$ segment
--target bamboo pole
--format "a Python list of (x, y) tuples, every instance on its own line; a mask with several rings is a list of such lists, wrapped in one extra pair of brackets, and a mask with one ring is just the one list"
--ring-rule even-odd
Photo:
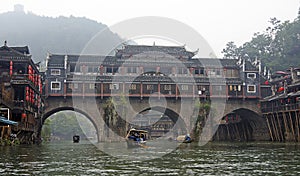
[(228, 125), (227, 123), (226, 126), (228, 141), (230, 139), (230, 135)]
[(280, 141), (284, 141), (284, 139), (282, 131), (281, 123), (279, 119), (278, 113), (277, 111), (276, 115), (279, 128), (280, 136)]
[(277, 125), (276, 118), (274, 114), (272, 114), (272, 115), (274, 122), (276, 132), (278, 140), (279, 142), (280, 140), (280, 133), (278, 129), (279, 127)]
[(248, 139), (247, 132), (247, 128), (245, 122), (243, 125), (244, 133), (245, 141), (249, 140)]
[(295, 141), (296, 141), (296, 137), (295, 133), (294, 126), (292, 118), (291, 111), (289, 111), (290, 122), (293, 136), (294, 140)]
[(295, 128), (297, 136), (296, 138), (299, 143), (299, 124), (297, 111), (295, 109)]
[(298, 114), (296, 109), (295, 112), (295, 118), (296, 122), (297, 136), (297, 141), (300, 142), (300, 134), (299, 123), (299, 119)]
[[(283, 119), (284, 121), (285, 130), (284, 131), (285, 131), (285, 133), (289, 133), (290, 131), (287, 125), (287, 120), (285, 115), (285, 113), (282, 113)], [(286, 136), (285, 137), (286, 137)], [(285, 138), (286, 139), (286, 138)]]
[(271, 127), (270, 126), (268, 118), (268, 114), (266, 117), (268, 129), (269, 129), (270, 136), (272, 141), (274, 141), (274, 140)]
[(251, 131), (250, 133), (249, 125), (251, 127), (250, 123), (248, 123), (246, 127), (247, 135), (247, 141), (249, 141), (251, 136)]
[(235, 124), (235, 129), (236, 127), (237, 134), (239, 138), (240, 141), (241, 139), (241, 138), (237, 124)]
[(273, 116), (270, 117), (270, 118), (273, 128), (275, 140), (278, 141), (279, 140), (277, 134), (276, 125), (275, 127)]

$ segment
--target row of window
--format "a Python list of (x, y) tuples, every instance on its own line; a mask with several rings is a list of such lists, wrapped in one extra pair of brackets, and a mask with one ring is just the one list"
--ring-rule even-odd
[[(212, 69), (196, 68), (191, 69), (183, 68), (177, 68), (175, 71), (175, 68), (158, 68), (160, 69), (153, 67), (154, 68), (146, 67), (142, 70), (144, 71), (139, 71), (138, 67), (126, 67), (127, 71), (126, 73), (134, 73), (136, 74), (140, 72), (148, 73), (149, 72), (159, 72), (167, 75), (172, 74), (187, 74), (191, 73), (195, 75), (216, 76), (222, 76), (223, 74), (223, 69)], [(101, 72), (99, 67), (94, 67), (90, 66), (90, 67), (85, 66), (81, 66), (80, 69), (76, 69), (72, 72), (85, 73), (99, 73)], [(103, 73), (112, 74), (118, 73), (118, 68), (116, 67), (103, 67)], [(237, 77), (238, 75), (238, 71), (233, 69), (229, 69), (225, 71), (225, 76), (230, 77)], [(56, 76), (62, 75), (61, 74), (61, 70), (59, 69), (51, 69), (50, 74)]]
[[(61, 82), (57, 81), (51, 81), (51, 90), (61, 90)], [(229, 85), (229, 91), (234, 91), (238, 92), (242, 91), (241, 85)], [(247, 85), (247, 92), (250, 93), (256, 93), (256, 86), (254, 85)], [(113, 83), (115, 84), (110, 84), (109, 87), (110, 90), (118, 90), (119, 88), (119, 84), (117, 83)], [(162, 86), (164, 90), (168, 90), (170, 91), (173, 85), (167, 84)], [(223, 86), (215, 86), (213, 87), (214, 91), (219, 91), (221, 92), (223, 90)], [(67, 88), (74, 89), (78, 89), (78, 84), (76, 83), (72, 84), (69, 84), (69, 87)], [(156, 86), (151, 84), (149, 85), (150, 84), (146, 85), (146, 90), (154, 90), (154, 86)], [(181, 90), (189, 90), (189, 85), (180, 85)], [(129, 88), (131, 89), (129, 90), (136, 90), (137, 88), (137, 84), (131, 84)], [(199, 94), (203, 94), (206, 91), (205, 88), (201, 88), (203, 89), (199, 90)], [(95, 84), (89, 84), (89, 89), (95, 89)]]

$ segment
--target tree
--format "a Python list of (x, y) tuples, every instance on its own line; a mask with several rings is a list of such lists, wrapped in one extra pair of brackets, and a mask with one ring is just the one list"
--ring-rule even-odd
[(227, 59), (238, 59), (238, 58), (240, 54), (237, 47), (233, 41), (231, 41), (227, 43), (225, 49), (223, 49), (221, 53), (225, 54), (224, 55), (224, 58)]
[[(260, 32), (255, 33), (251, 40), (238, 47), (232, 42), (227, 43), (225, 49), (221, 52), (224, 54), (223, 58), (233, 58), (242, 57), (247, 55), (251, 61), (257, 58), (262, 60), (263, 64), (275, 71), (278, 70), (284, 70), (290, 67), (295, 67), (300, 66), (300, 24), (299, 13), (297, 18), (292, 22), (288, 21), (282, 22), (276, 18), (271, 18), (269, 22), (270, 22), (270, 26), (266, 28), (266, 30), (260, 33)], [(300, 8), (299, 11), (300, 14)]]

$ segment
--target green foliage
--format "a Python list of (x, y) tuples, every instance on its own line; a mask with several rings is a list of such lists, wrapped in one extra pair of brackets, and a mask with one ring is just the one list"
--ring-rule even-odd
[(197, 116), (196, 122), (194, 128), (193, 127), (193, 132), (195, 139), (199, 139), (198, 138), (201, 132), (203, 127), (204, 127), (206, 119), (207, 119), (211, 110), (211, 106), (210, 102), (205, 102), (203, 103), (196, 99), (195, 104), (196, 109), (198, 109)]
[(224, 54), (224, 58), (227, 59), (237, 59), (239, 55), (238, 49), (236, 45), (232, 40), (230, 43), (229, 41), (226, 45), (226, 48), (222, 50), (224, 51), (220, 52)]
[(45, 120), (41, 133), (42, 138), (47, 141), (50, 139), (51, 135), (51, 119), (49, 118)]
[(237, 47), (232, 41), (227, 43), (226, 48), (221, 52), (224, 54), (224, 58), (228, 58), (232, 59), (243, 58), (253, 60), (257, 58), (262, 60), (263, 64), (275, 71), (278, 70), (284, 70), (290, 67), (296, 67), (300, 65), (300, 19), (298, 18), (291, 22), (288, 21), (282, 22), (276, 18), (271, 18), (269, 22), (270, 22), (270, 26), (266, 30), (261, 33), (255, 33), (251, 41), (245, 43), (241, 46)]
[(71, 140), (73, 135), (77, 134), (83, 137), (87, 134), (92, 136), (95, 135), (95, 129), (91, 122), (85, 117), (80, 115), (80, 114), (72, 112), (59, 112), (52, 116), (46, 120), (43, 126), (42, 133), (42, 137), (47, 140), (50, 136), (54, 136), (65, 140)]

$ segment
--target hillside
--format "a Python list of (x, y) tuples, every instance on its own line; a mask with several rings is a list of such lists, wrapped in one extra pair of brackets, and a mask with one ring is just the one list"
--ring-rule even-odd
[[(33, 56), (33, 60), (37, 62), (41, 61), (43, 63), (46, 57), (46, 52), (59, 53), (80, 53), (88, 41), (97, 33), (107, 27), (105, 25), (89, 19), (81, 17), (73, 17), (75, 16), (65, 17), (61, 16), (56, 18), (40, 16), (30, 13), (26, 13), (22, 11), (14, 11), (0, 14), (0, 22), (1, 26), (0, 31), (0, 42), (7, 40), (9, 46), (28, 45)], [(99, 54), (105, 51), (121, 41), (120, 37), (109, 30), (105, 36), (101, 38), (101, 42), (105, 43), (105, 45), (99, 48)]]

